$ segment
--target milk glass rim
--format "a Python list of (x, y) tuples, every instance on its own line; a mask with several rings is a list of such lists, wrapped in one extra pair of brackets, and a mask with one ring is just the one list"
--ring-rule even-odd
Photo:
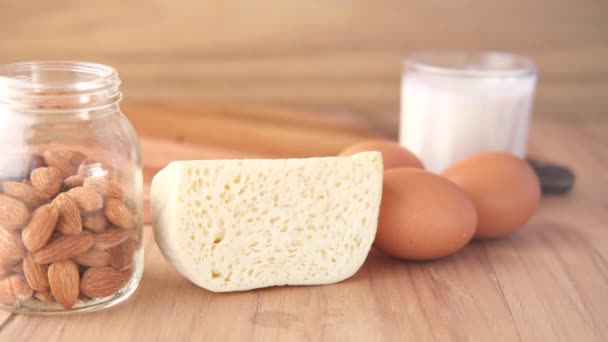
[(501, 51), (480, 51), (448, 50), (446, 51), (422, 51), (416, 52), (407, 56), (404, 62), (405, 71), (416, 71), (448, 77), (487, 78), (528, 77), (537, 74), (537, 66), (532, 58)]

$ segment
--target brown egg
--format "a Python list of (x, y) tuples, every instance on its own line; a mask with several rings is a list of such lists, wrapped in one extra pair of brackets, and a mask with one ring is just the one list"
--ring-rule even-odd
[(339, 155), (342, 156), (349, 156), (360, 152), (369, 151), (377, 151), (382, 152), (384, 169), (386, 170), (394, 168), (408, 167), (424, 169), (422, 162), (411, 152), (393, 141), (377, 139), (378, 140), (366, 140), (351, 146), (342, 151)]
[(524, 161), (510, 154), (499, 152), (488, 152), (475, 155), (460, 161), (453, 165), (444, 172), (444, 176), (460, 186), (464, 191), (468, 193), (474, 202), (478, 213), (478, 225), (475, 237), (480, 238), (491, 238), (505, 235), (522, 226), (533, 214), (538, 207), (541, 194), (541, 189), (539, 180), (532, 168)]
[(459, 250), (469, 242), (474, 234), (477, 220), (476, 213), (473, 203), (464, 192), (452, 183), (437, 175), (421, 170), (409, 168), (397, 168), (384, 172), (384, 182), (378, 229), (374, 246), (388, 254), (400, 258), (418, 260), (425, 260), (447, 256)]

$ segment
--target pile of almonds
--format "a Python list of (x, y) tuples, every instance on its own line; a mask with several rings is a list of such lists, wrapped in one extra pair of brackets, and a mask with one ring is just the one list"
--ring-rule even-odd
[(91, 172), (91, 164), (99, 169), (101, 164), (89, 159), (82, 152), (62, 150), (58, 151), (49, 151), (33, 156), (31, 170), (20, 180), (2, 181), (0, 199), (0, 304), (18, 307), (26, 300), (38, 300), (46, 302), (55, 302), (67, 309), (71, 308), (77, 301), (109, 296), (121, 289), (133, 274), (134, 254), (139, 245), (135, 207), (133, 202), (125, 198), (124, 190), (108, 176), (109, 172)]

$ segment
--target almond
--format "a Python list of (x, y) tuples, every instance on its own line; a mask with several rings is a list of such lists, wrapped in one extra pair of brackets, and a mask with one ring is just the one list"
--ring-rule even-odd
[(130, 238), (134, 237), (134, 231), (117, 228), (109, 228), (105, 231), (94, 235), (94, 248), (102, 250), (109, 249), (118, 245), (124, 242)]
[(43, 154), (44, 162), (45, 160), (46, 165), (54, 167), (60, 170), (64, 179), (76, 173), (78, 169), (79, 164), (87, 157), (80, 152), (76, 151), (45, 151)]
[(130, 268), (133, 264), (135, 251), (136, 251), (138, 247), (138, 243), (135, 238), (130, 238), (118, 246), (112, 248), (109, 250), (110, 260), (110, 265), (117, 270), (122, 271)]
[(23, 259), (23, 269), (25, 277), (29, 286), (33, 289), (37, 291), (43, 291), (49, 289), (49, 284), (47, 276), (48, 266), (43, 264), (39, 264), (35, 263), (30, 254)]
[(48, 278), (52, 294), (58, 304), (67, 309), (71, 308), (77, 301), (79, 293), (79, 285), (80, 281), (78, 268), (77, 264), (69, 260), (61, 261), (50, 264), (48, 271)]
[(95, 191), (91, 189), (82, 187), (76, 187), (65, 193), (76, 201), (83, 212), (88, 213), (101, 209), (104, 205), (103, 202), (103, 198)]
[(127, 229), (133, 229), (136, 227), (136, 223), (134, 215), (130, 212), (124, 203), (120, 200), (113, 198), (107, 198), (105, 202), (104, 209), (106, 216), (111, 223), (119, 227)]
[(124, 196), (123, 189), (114, 182), (104, 177), (91, 177), (84, 180), (83, 187), (93, 189), (99, 194), (104, 197), (112, 197), (123, 201)]
[(80, 288), (83, 294), (91, 298), (98, 297), (104, 297), (109, 296), (117, 292), (122, 287), (126, 280), (122, 273), (110, 267), (92, 267), (85, 271), (80, 284)]
[(63, 184), (64, 187), (68, 190), (73, 188), (82, 186), (85, 178), (83, 176), (79, 175), (73, 175), (64, 179)]
[(35, 189), (30, 185), (23, 182), (10, 181), (2, 183), (2, 192), (7, 195), (21, 201), (26, 205), (31, 208), (36, 208), (48, 202), (50, 198)]
[[(16, 231), (8, 230), (0, 227), (0, 257), (8, 262), (22, 259), (25, 255), (25, 248), (21, 240), (20, 236), (20, 232)], [(11, 266), (15, 264), (11, 264)]]
[(58, 220), (59, 212), (55, 206), (51, 204), (47, 204), (36, 209), (33, 213), (29, 222), (23, 230), (21, 235), (23, 243), (28, 250), (34, 252), (40, 250), (49, 240), (54, 230)]
[(33, 291), (28, 285), (25, 279), (22, 275), (12, 275), (8, 277), (0, 280), (0, 303), (7, 305), (16, 306), (32, 297)]
[(109, 222), (106, 217), (102, 210), (87, 214), (83, 215), (83, 226), (88, 229), (92, 231), (97, 233), (102, 232), (109, 226)]
[(60, 170), (56, 168), (52, 167), (41, 167), (33, 170), (30, 175), (30, 179), (33, 188), (46, 196), (46, 197), (51, 198), (55, 196), (60, 191), (62, 183), (62, 174)]
[(45, 290), (47, 291), (36, 291), (33, 296), (37, 299), (41, 300), (41, 301), (49, 303), (54, 302), (54, 298), (50, 290)]
[(54, 199), (52, 204), (58, 209), (59, 215), (56, 227), (56, 230), (66, 235), (74, 235), (79, 234), (82, 230), (82, 221), (79, 207), (76, 201), (65, 193), (60, 194)]
[(22, 227), (27, 223), (29, 219), (30, 213), (28, 209), (23, 202), (17, 200), (2, 194), (0, 194), (0, 224), (3, 228), (12, 229), (18, 229)]
[(70, 258), (83, 253), (92, 247), (95, 241), (92, 234), (87, 231), (83, 231), (77, 235), (66, 235), (60, 236), (55, 239), (50, 241), (44, 248), (33, 254), (33, 259), (36, 263), (43, 264), (51, 263)]
[(92, 267), (104, 267), (110, 265), (110, 254), (108, 251), (95, 249), (91, 249), (79, 255), (72, 258), (74, 261), (80, 265)]

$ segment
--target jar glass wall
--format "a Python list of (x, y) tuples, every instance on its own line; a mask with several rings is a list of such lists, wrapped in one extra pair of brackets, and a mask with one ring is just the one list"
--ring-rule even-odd
[(0, 217), (0, 307), (18, 312), (60, 314), (91, 311), (111, 306), (124, 300), (136, 290), (143, 268), (142, 232), (143, 222), (143, 189), (141, 152), (137, 135), (118, 105), (121, 98), (118, 74), (113, 68), (91, 63), (63, 62), (29, 62), (0, 66)]

